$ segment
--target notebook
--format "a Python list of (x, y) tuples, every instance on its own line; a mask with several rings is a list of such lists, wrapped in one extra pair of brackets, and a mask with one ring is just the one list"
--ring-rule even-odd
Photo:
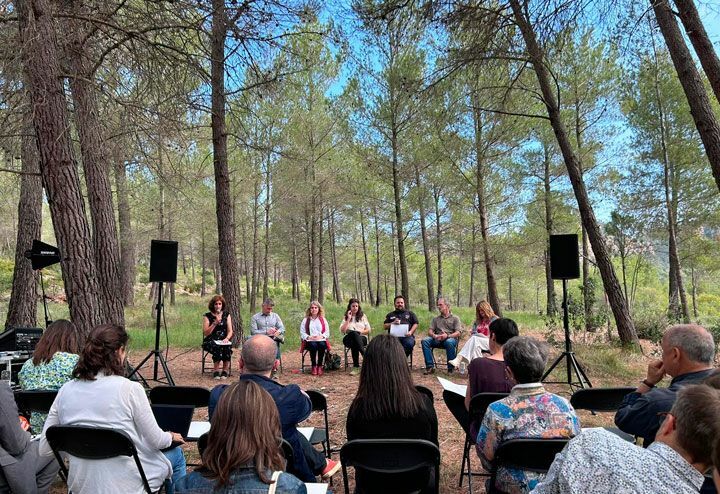
[(187, 437), (194, 411), (194, 406), (190, 405), (176, 405), (154, 404), (151, 407), (158, 425), (162, 430), (179, 433), (183, 438)]

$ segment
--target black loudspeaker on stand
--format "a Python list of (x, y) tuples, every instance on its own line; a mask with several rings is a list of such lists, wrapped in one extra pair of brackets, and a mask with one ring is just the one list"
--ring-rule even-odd
[(161, 382), (158, 377), (158, 363), (162, 366), (167, 384), (175, 386), (174, 382), (166, 361), (159, 349), (161, 319), (163, 311), (163, 286), (164, 282), (176, 283), (177, 271), (178, 242), (174, 241), (151, 240), (151, 254), (149, 282), (158, 282), (158, 292), (156, 310), (156, 328), (154, 349), (128, 374), (128, 379), (137, 374), (145, 382), (144, 378), (139, 374), (139, 370), (150, 358), (154, 358), (153, 367), (153, 381)]
[[(574, 234), (567, 234), (563, 235), (550, 235), (550, 253), (551, 279), (561, 279), (563, 288), (563, 324), (565, 336), (565, 349), (547, 370), (540, 381), (556, 384), (564, 383), (581, 388), (592, 387), (591, 383), (578, 361), (572, 349), (572, 343), (570, 337), (567, 296), (567, 279), (576, 279), (580, 277), (579, 265), (578, 236)], [(567, 375), (567, 381), (546, 381), (546, 379), (557, 366), (565, 360)], [(573, 371), (577, 380), (573, 381)]]

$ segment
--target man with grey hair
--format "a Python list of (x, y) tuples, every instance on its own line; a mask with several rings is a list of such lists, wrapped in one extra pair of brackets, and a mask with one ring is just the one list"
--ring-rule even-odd
[(437, 301), (437, 306), (440, 313), (441, 314), (432, 319), (430, 328), (428, 332), (428, 337), (424, 338), (421, 344), (424, 356), (425, 364), (425, 374), (431, 374), (435, 371), (432, 348), (444, 348), (446, 351), (447, 364), (448, 372), (451, 373), (454, 368), (450, 361), (456, 358), (457, 346), (462, 326), (458, 317), (454, 315), (450, 312), (450, 307), (445, 298), (441, 297)]
[[(712, 335), (704, 328), (698, 325), (674, 325), (666, 330), (661, 341), (662, 355), (661, 359), (651, 362), (648, 366), (646, 378), (641, 381), (636, 390), (625, 397), (615, 416), (615, 422), (619, 429), (629, 434), (642, 437), (644, 447), (648, 446), (654, 441), (661, 422), (659, 414), (669, 412), (673, 405), (677, 392), (684, 386), (701, 382), (713, 372), (713, 362), (715, 351), (715, 345)], [(656, 385), (668, 374), (672, 379), (668, 388), (657, 388)]]
[(663, 418), (655, 437), (655, 442), (646, 449), (637, 446), (602, 428), (587, 429), (570, 441), (563, 451), (557, 455), (545, 478), (532, 490), (532, 494), (603, 494), (609, 492), (643, 494), (689, 494), (699, 492), (704, 480), (703, 473), (713, 465), (713, 446), (720, 436), (720, 390), (708, 384), (686, 385), (679, 391), (674, 404), (668, 414)]
[[(283, 438), (289, 442), (293, 449), (294, 457), (294, 468), (290, 469), (292, 473), (305, 482), (315, 482), (315, 475), (320, 475), (327, 480), (341, 468), (340, 462), (325, 458), (321, 452), (317, 451), (297, 429), (297, 424), (307, 419), (312, 411), (312, 406), (309, 396), (295, 384), (281, 385), (270, 378), (272, 372), (280, 364), (276, 357), (276, 345), (272, 338), (264, 335), (253, 335), (243, 345), (239, 365), (241, 372), (240, 380), (254, 381), (270, 394), (275, 402), (279, 412)], [(227, 385), (219, 385), (212, 390), (208, 409), (211, 421), (215, 407)]]

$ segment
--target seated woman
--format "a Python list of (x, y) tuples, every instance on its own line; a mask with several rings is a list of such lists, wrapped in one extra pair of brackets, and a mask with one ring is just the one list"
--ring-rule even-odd
[[(364, 362), (361, 370), (357, 393), (349, 408), (346, 423), (347, 439), (426, 439), (438, 445), (438, 421), (432, 401), (429, 396), (419, 392), (414, 386), (403, 348), (397, 338), (386, 334), (374, 336), (367, 347)], [(430, 485), (436, 472), (412, 472), (405, 476), (388, 477), (356, 470), (356, 482), (357, 492), (405, 492), (408, 485), (424, 486)]]
[(300, 334), (304, 344), (304, 348), (308, 350), (310, 354), (312, 369), (312, 375), (318, 376), (323, 374), (323, 362), (325, 354), (328, 349), (329, 329), (328, 322), (324, 316), (324, 309), (318, 301), (312, 301), (306, 312), (306, 316), (302, 321), (300, 327)]
[[(120, 429), (127, 433), (135, 445), (150, 487), (156, 492), (172, 474), (173, 481), (178, 480), (185, 474), (185, 462), (182, 450), (177, 446), (164, 453), (159, 450), (167, 448), (174, 442), (183, 443), (182, 437), (174, 432), (164, 432), (158, 427), (142, 385), (124, 378), (124, 364), (128, 335), (123, 327), (111, 324), (96, 326), (89, 334), (73, 374), (74, 380), (68, 382), (60, 390), (50, 410), (40, 442), (41, 455), (52, 456), (52, 450), (44, 435), (48, 428), (55, 425), (74, 425)], [(91, 494), (117, 492), (142, 494), (144, 489), (140, 475), (132, 457), (121, 456), (102, 460), (87, 460), (68, 455), (70, 462), (68, 482), (68, 490), (76, 494)]]
[[(469, 379), (465, 400), (465, 408), (469, 411), (471, 398), (479, 393), (487, 392), (502, 393), (510, 393), (513, 384), (505, 370), (505, 361), (503, 355), (503, 347), (508, 340), (519, 335), (517, 324), (513, 320), (506, 318), (500, 318), (493, 321), (489, 328), (489, 345), (491, 354), (485, 358), (474, 359), (470, 364), (468, 369)], [(474, 421), (470, 425), (470, 435), (476, 438), (480, 424)]]
[(476, 316), (470, 336), (456, 357), (456, 358), (448, 362), (458, 369), (462, 361), (468, 363), (476, 358), (481, 357), (483, 351), (489, 351), (489, 327), (492, 321), (498, 319), (491, 306), (487, 301), (483, 300), (476, 305)]
[(281, 430), (278, 409), (270, 394), (253, 381), (242, 380), (227, 387), (220, 398), (213, 419), (212, 427), (208, 435), (208, 444), (202, 455), (202, 466), (179, 481), (175, 489), (176, 493), (211, 494), (254, 494), (267, 493), (274, 482), (276, 494), (306, 494), (305, 484), (291, 474), (285, 473), (285, 461), (280, 446)]
[[(19, 383), (22, 390), (58, 390), (67, 382), (71, 380), (73, 370), (78, 361), (81, 347), (78, 336), (79, 332), (72, 322), (62, 319), (54, 322), (49, 325), (38, 342), (33, 354), (33, 358), (25, 362), (18, 375)], [(33, 433), (40, 434), (43, 430), (46, 414), (32, 412), (30, 422)]]
[(348, 303), (346, 314), (340, 326), (340, 330), (345, 335), (343, 339), (343, 344), (351, 350), (352, 360), (352, 366), (351, 375), (357, 375), (359, 372), (359, 354), (364, 355), (365, 349), (371, 329), (366, 316), (362, 311), (359, 300), (355, 298), (351, 298)]
[[(204, 338), (202, 348), (211, 354), (213, 362), (213, 379), (226, 379), (229, 375), (229, 369), (232, 352), (231, 343), (233, 335), (233, 328), (232, 319), (229, 313), (226, 309), (225, 299), (220, 295), (214, 295), (208, 304), (209, 311), (203, 316), (203, 334)], [(221, 373), (220, 368), (221, 361), (223, 366)], [(215, 343), (217, 341), (221, 342), (222, 344)]]
[[(486, 411), (478, 434), (476, 447), (484, 468), (490, 470), (498, 446), (504, 441), (520, 438), (570, 438), (581, 432), (580, 424), (573, 408), (566, 399), (546, 391), (540, 382), (547, 360), (547, 351), (540, 343), (530, 337), (518, 336), (509, 340), (503, 347), (503, 353), (509, 378), (517, 383), (512, 389), (508, 397), (491, 404)], [(535, 487), (544, 474), (516, 469), (500, 468), (497, 472), (495, 487), (502, 492), (511, 493), (527, 493)]]

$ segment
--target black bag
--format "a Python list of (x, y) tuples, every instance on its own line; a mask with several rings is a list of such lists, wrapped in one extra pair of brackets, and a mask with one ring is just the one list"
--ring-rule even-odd
[(328, 353), (324, 365), (324, 370), (328, 371), (340, 369), (342, 361), (340, 355), (335, 353)]

